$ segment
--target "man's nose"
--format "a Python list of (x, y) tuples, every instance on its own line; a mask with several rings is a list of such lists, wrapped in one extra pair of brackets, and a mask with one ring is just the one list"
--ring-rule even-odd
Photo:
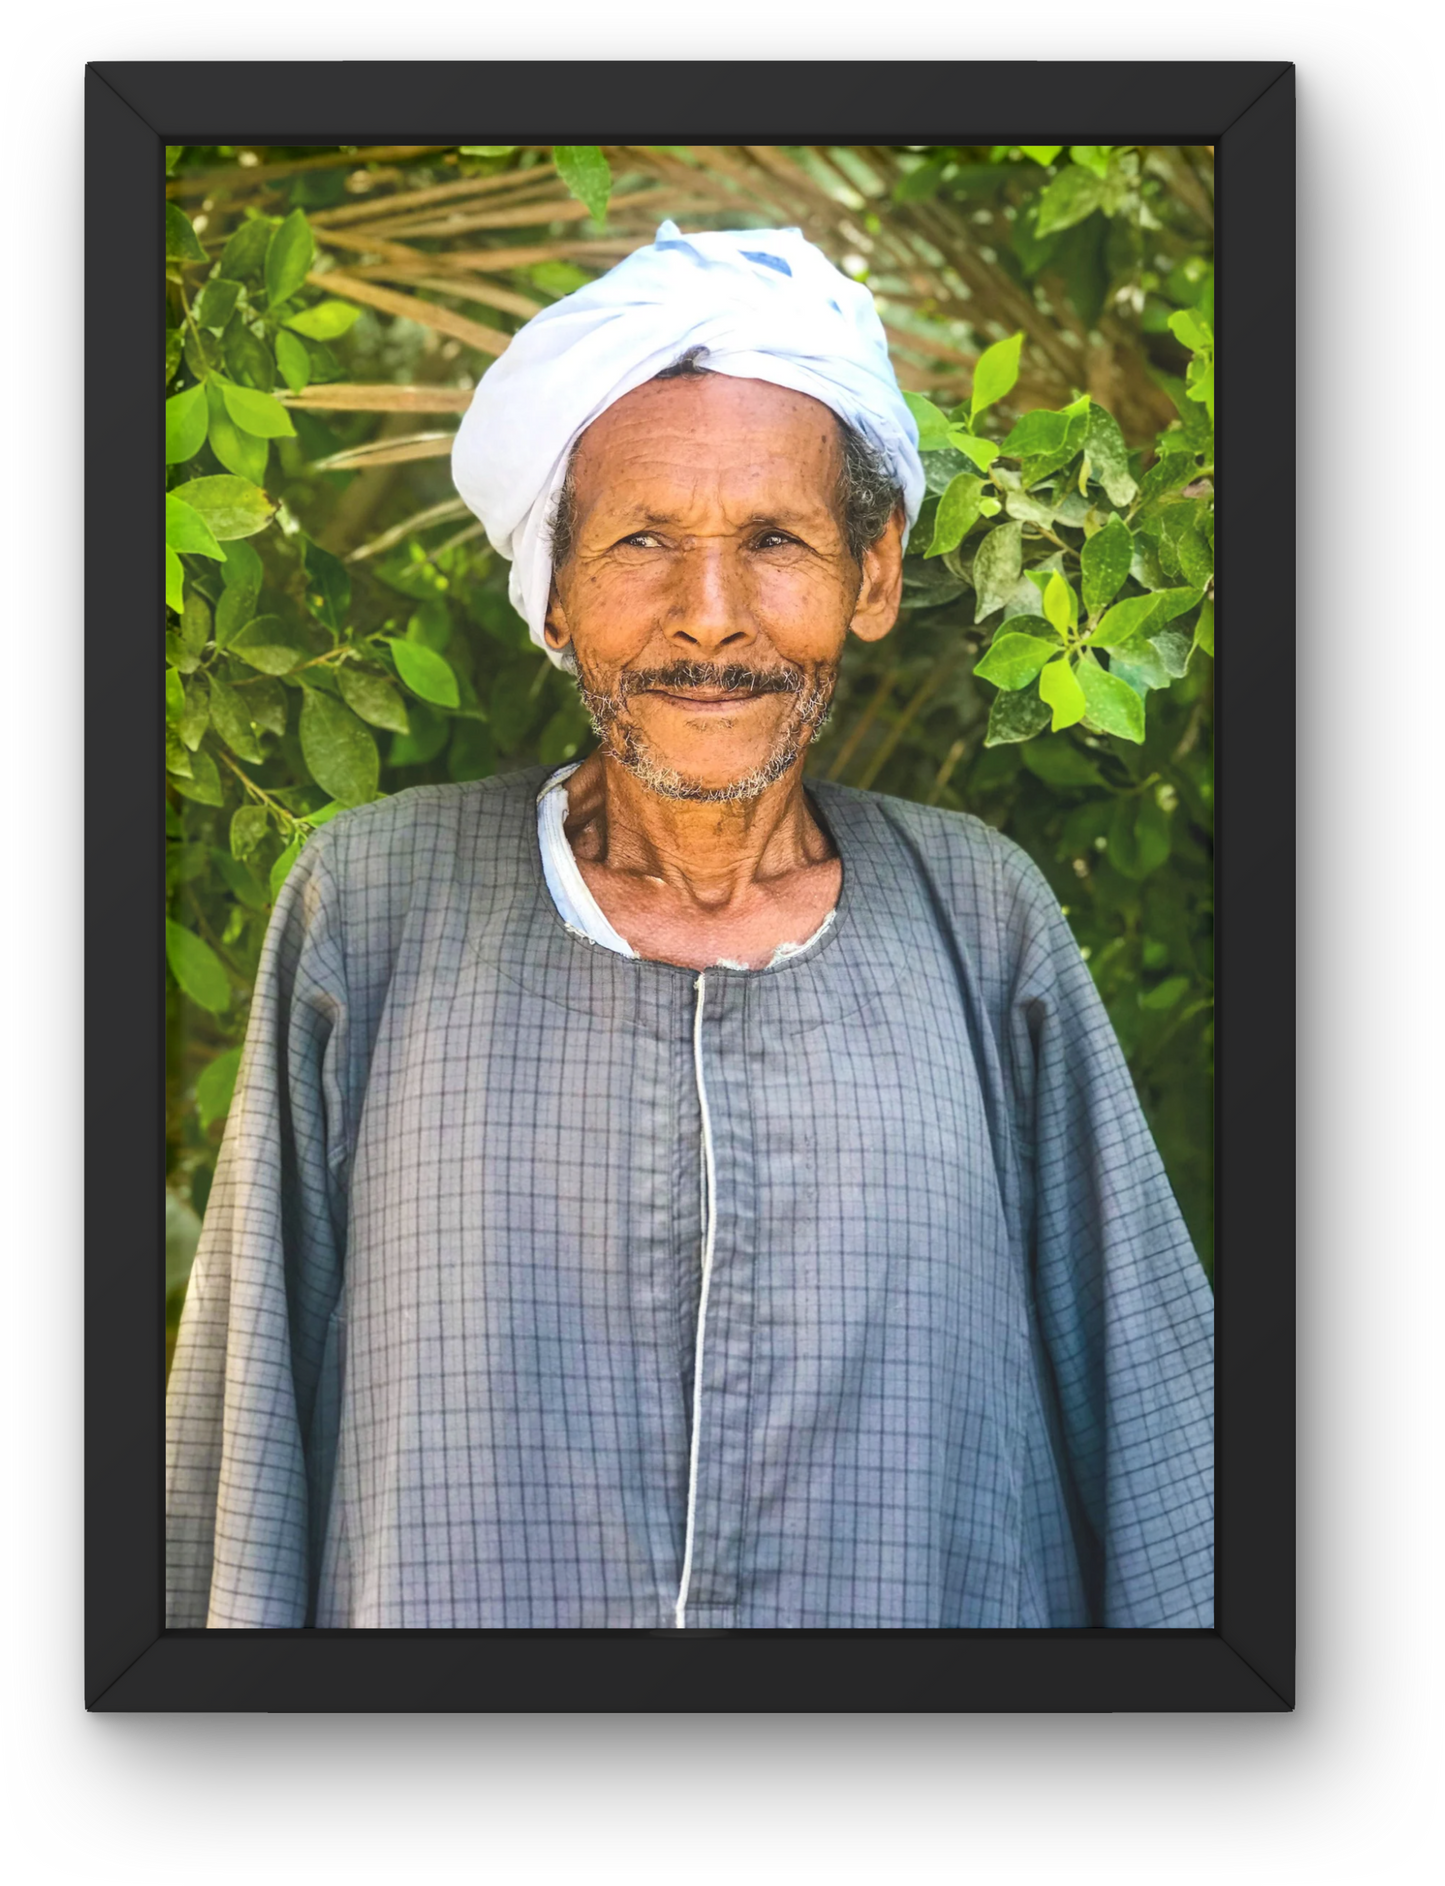
[(675, 587), (669, 601), (665, 628), (670, 640), (702, 656), (739, 648), (752, 641), (756, 632), (747, 586), (724, 545), (708, 543), (692, 546), (677, 560)]

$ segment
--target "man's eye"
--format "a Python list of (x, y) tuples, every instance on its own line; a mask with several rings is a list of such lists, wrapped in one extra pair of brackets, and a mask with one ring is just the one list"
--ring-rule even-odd
[(761, 534), (755, 541), (755, 548), (766, 549), (793, 546), (798, 541), (786, 533), (778, 530), (770, 530)]
[(651, 532), (638, 532), (621, 539), (619, 547), (637, 547), (647, 549), (660, 547), (660, 539)]

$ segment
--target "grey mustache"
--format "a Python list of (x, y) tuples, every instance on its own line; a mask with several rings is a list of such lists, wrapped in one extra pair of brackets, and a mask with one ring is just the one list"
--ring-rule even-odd
[(635, 694), (652, 691), (711, 689), (726, 693), (745, 691), (755, 694), (776, 693), (799, 694), (803, 687), (803, 677), (797, 669), (779, 667), (759, 670), (741, 665), (678, 662), (661, 668), (624, 672), (618, 679), (618, 694), (625, 699)]

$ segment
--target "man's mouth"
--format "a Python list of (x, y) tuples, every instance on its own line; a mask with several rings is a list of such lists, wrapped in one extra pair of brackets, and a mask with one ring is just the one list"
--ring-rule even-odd
[(722, 713), (767, 698), (764, 694), (750, 688), (726, 690), (706, 689), (653, 688), (646, 691), (648, 696), (687, 711), (705, 713)]

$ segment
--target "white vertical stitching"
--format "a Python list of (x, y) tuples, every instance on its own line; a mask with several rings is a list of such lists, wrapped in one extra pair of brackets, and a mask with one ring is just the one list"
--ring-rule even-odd
[(687, 1602), (693, 1563), (700, 1438), (703, 1363), (706, 1321), (716, 1227), (716, 1178), (710, 1114), (702, 1060), (702, 1028), (705, 1000), (705, 974), (699, 974), (695, 984), (697, 995), (694, 1019), (693, 1042), (695, 1078), (701, 1119), (704, 1198), (701, 1282), (694, 1359), (691, 1437), (684, 1557), (675, 1609), (675, 1627), (685, 1628)]

